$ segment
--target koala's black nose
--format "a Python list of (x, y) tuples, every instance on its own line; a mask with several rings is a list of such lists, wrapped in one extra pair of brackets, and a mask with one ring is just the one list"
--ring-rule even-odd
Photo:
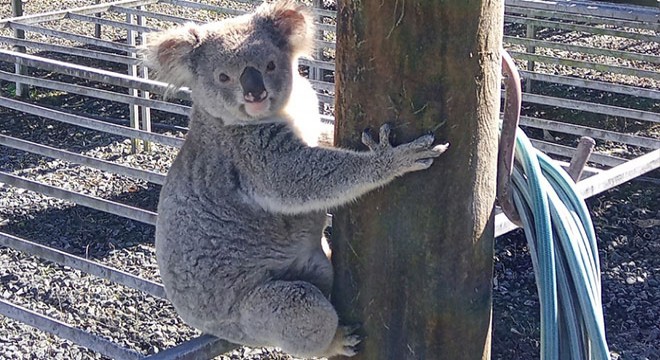
[(240, 77), (240, 82), (243, 89), (244, 98), (248, 102), (259, 102), (265, 99), (268, 94), (265, 88), (262, 75), (260, 71), (253, 67), (248, 66), (250, 67), (246, 67)]

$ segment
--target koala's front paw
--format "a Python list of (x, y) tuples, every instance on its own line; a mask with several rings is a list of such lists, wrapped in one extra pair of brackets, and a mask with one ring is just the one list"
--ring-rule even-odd
[(361, 326), (355, 325), (353, 326), (338, 326), (334, 339), (324, 355), (326, 357), (331, 357), (340, 355), (342, 356), (351, 357), (357, 354), (357, 346), (362, 340), (360, 336), (354, 333)]
[(367, 131), (363, 132), (361, 141), (373, 151), (381, 153), (384, 156), (391, 156), (393, 170), (398, 176), (408, 172), (423, 170), (431, 166), (433, 159), (439, 156), (449, 147), (449, 143), (433, 146), (434, 136), (431, 134), (424, 135), (408, 143), (400, 145), (396, 147), (392, 147), (389, 140), (390, 134), (390, 126), (386, 124), (381, 126), (379, 134), (379, 141), (377, 144)]

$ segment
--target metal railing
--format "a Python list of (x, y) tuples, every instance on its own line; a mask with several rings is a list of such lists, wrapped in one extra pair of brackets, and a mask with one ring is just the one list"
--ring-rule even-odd
[[(131, 110), (128, 127), (97, 117), (48, 107), (21, 97), (0, 96), (0, 106), (24, 113), (132, 139), (134, 151), (148, 151), (151, 142), (179, 148), (184, 139), (151, 131), (159, 125), (150, 115), (153, 110), (184, 117), (188, 114), (190, 95), (186, 89), (175, 91), (170, 102), (152, 94), (162, 95), (169, 90), (167, 85), (148, 78), (148, 70), (138, 65), (137, 48), (145, 34), (163, 27), (190, 21), (199, 21), (151, 9), (154, 4), (205, 11), (217, 17), (241, 14), (245, 11), (210, 4), (175, 0), (123, 0), (79, 8), (0, 20), (0, 27), (12, 32), (0, 36), (0, 42), (8, 46), (0, 51), (0, 61), (15, 64), (16, 72), (0, 71), (0, 80), (16, 83), (17, 95), (25, 95), (23, 89), (38, 87), (124, 104)], [(656, 100), (660, 99), (659, 56), (631, 51), (613, 50), (560, 42), (542, 36), (543, 31), (577, 32), (591, 36), (609, 36), (654, 43), (660, 43), (660, 10), (576, 0), (545, 2), (539, 1), (507, 0), (506, 24), (526, 26), (524, 34), (506, 36), (504, 40), (512, 55), (528, 69), (521, 73), (526, 82), (544, 83)], [(582, 195), (588, 198), (660, 166), (660, 139), (549, 118), (522, 116), (521, 124), (531, 128), (593, 138), (640, 148), (646, 154), (633, 159), (626, 159), (597, 151), (590, 157), (589, 177), (577, 183)], [(162, 285), (134, 275), (8, 234), (0, 233), (0, 246), (5, 246), (134, 288), (157, 297), (164, 297)], [(143, 359), (142, 354), (25, 308), (0, 301), (0, 313), (75, 342), (110, 357)], [(334, 100), (334, 84), (326, 79), (334, 72), (333, 53), (334, 12), (319, 8), (323, 1), (315, 0), (315, 15), (318, 22), (318, 50), (315, 59), (301, 60), (324, 106), (332, 107)], [(7, 172), (0, 172), (0, 182), (35, 191), (88, 207), (153, 225), (158, 214), (151, 211), (25, 179)], [(6, 135), (0, 135), (0, 145), (95, 168), (161, 185), (166, 174), (148, 171)], [(529, 85), (523, 99), (526, 106), (550, 106), (575, 113), (619, 117), (646, 123), (660, 123), (660, 114), (651, 110), (599, 103), (534, 93)], [(224, 342), (209, 336), (201, 336), (154, 355), (149, 358), (201, 358), (215, 356), (226, 348)], [(627, 83), (613, 83), (581, 76), (555, 75), (542, 67), (549, 65), (617, 74), (626, 78)], [(561, 158), (570, 159), (575, 153), (575, 147), (544, 140), (534, 140), (535, 147)], [(59, 21), (68, 21), (95, 26), (94, 35), (47, 27)], [(110, 65), (113, 70), (73, 64), (56, 58), (63, 54)], [(28, 74), (27, 68), (44, 70), (74, 78), (70, 82), (42, 79)], [(514, 227), (500, 215), (496, 215), (496, 234), (501, 235)], [(121, 31), (126, 37), (124, 42), (102, 39), (103, 30)], [(623, 59), (632, 66), (614, 66), (598, 58)], [(90, 82), (114, 86), (118, 90), (105, 90), (90, 86)], [(48, 39), (66, 40), (79, 46), (64, 45)], [(644, 87), (635, 85), (643, 80), (654, 85)], [(577, 54), (585, 55), (587, 60), (571, 58)]]

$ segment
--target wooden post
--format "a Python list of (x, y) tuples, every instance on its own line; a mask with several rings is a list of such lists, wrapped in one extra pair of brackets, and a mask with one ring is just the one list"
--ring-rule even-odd
[(356, 359), (489, 359), (492, 294), (492, 268), (496, 166), (501, 62), (500, 57), (503, 23), (503, 0), (426, 0), (416, 1), (344, 0), (338, 3), (336, 81), (337, 90), (335, 142), (338, 146), (365, 150), (359, 141), (362, 130), (370, 126), (375, 132), (384, 121), (393, 124), (394, 144), (407, 141), (433, 130), (439, 142), (449, 141), (452, 145), (428, 170), (406, 175), (389, 185), (362, 198), (353, 205), (336, 211), (333, 223), (333, 260), (335, 267), (335, 286), (332, 297), (343, 323), (361, 323), (363, 334), (367, 336)]

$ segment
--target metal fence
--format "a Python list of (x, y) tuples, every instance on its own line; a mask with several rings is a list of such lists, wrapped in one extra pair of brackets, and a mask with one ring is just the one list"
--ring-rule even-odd
[[(588, 136), (600, 141), (634, 148), (639, 156), (625, 159), (599, 150), (592, 154), (585, 178), (577, 183), (583, 197), (592, 196), (654, 169), (660, 168), (660, 138), (618, 131), (609, 128), (580, 123), (580, 119), (624, 119), (650, 127), (660, 123), (660, 109), (653, 105), (660, 100), (660, 57), (657, 52), (634, 51), (634, 43), (660, 45), (660, 9), (578, 1), (541, 1), (507, 0), (505, 46), (520, 65), (526, 88), (523, 105), (530, 114), (552, 113), (555, 118), (529, 115), (522, 116), (521, 124), (551, 137), (533, 141), (536, 147), (562, 161), (567, 161), (575, 154), (576, 136)], [(149, 79), (148, 70), (139, 64), (137, 50), (146, 33), (189, 21), (206, 21), (239, 14), (253, 7), (253, 1), (241, 0), (233, 7), (179, 0), (123, 0), (70, 10), (31, 15), (1, 20), (0, 42), (6, 45), (0, 52), (0, 61), (15, 64), (15, 71), (0, 71), (0, 80), (15, 83), (15, 96), (0, 96), (0, 106), (29, 114), (132, 139), (132, 150), (149, 152), (152, 142), (180, 148), (183, 138), (153, 131), (160, 124), (152, 118), (152, 110), (180, 117), (188, 115), (189, 92), (184, 89), (175, 93), (172, 102), (161, 98), (168, 89), (166, 85)], [(5, 246), (98, 276), (158, 297), (166, 296), (161, 285), (126, 272), (1, 232), (0, 246)], [(318, 51), (314, 60), (302, 60), (301, 65), (319, 93), (322, 108), (331, 114), (334, 92), (334, 11), (321, 9), (322, 1), (315, 0), (315, 14), (318, 24)], [(56, 320), (1, 300), (0, 313), (57, 335), (114, 358), (144, 358), (142, 354)], [(157, 214), (152, 211), (30, 180), (8, 172), (0, 172), (0, 182), (74, 202), (80, 205), (154, 225)], [(36, 87), (121, 103), (128, 107), (131, 118), (126, 126), (89, 114), (79, 114), (30, 101), (29, 89)], [(95, 168), (157, 184), (163, 184), (165, 175), (1, 134), (0, 145)], [(209, 336), (202, 336), (152, 356), (157, 358), (177, 357), (199, 358), (212, 356), (223, 348), (218, 340)], [(622, 38), (631, 40), (631, 50), (609, 49), (554, 39), (557, 34)], [(578, 92), (592, 94), (609, 94), (646, 99), (650, 105), (644, 106), (587, 101), (571, 96)], [(29, 69), (39, 69), (67, 76), (69, 81), (44, 79), (30, 74)], [(496, 215), (496, 232), (498, 236), (514, 228), (502, 214)], [(93, 65), (80, 65), (58, 59), (62, 54), (86, 60)], [(569, 140), (555, 141), (551, 132), (564, 135)], [(560, 69), (570, 69), (571, 76), (554, 74)], [(99, 89), (98, 83), (114, 86), (113, 90)], [(74, 25), (64, 29), (58, 26), (63, 21)], [(107, 70), (92, 64), (111, 64)], [(323, 121), (332, 123), (332, 116), (324, 116)], [(563, 91), (547, 92), (557, 86)], [(574, 118), (566, 122), (566, 114)]]

